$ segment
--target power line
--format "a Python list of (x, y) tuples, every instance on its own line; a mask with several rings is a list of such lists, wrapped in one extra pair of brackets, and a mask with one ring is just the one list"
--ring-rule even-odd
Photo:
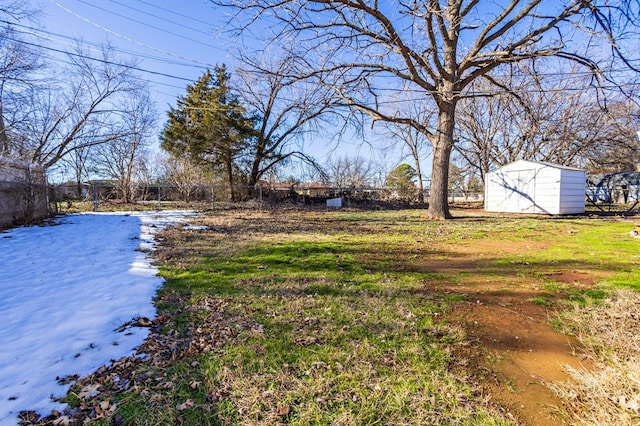
[[(29, 30), (32, 32), (20, 31), (22, 33), (45, 39), (49, 41), (55, 41), (51, 38), (45, 37), (37, 33), (42, 33), (61, 38), (73, 41), (79, 41), (84, 44), (99, 48), (103, 46), (99, 43), (83, 40), (79, 40), (73, 37), (45, 30), (3, 20), (0, 19), (0, 23), (4, 23)], [(194, 68), (202, 70), (203, 66), (180, 61), (173, 60), (150, 55), (126, 49), (119, 48), (111, 45), (110, 48), (117, 52), (140, 57), (168, 64)]]
[[(201, 65), (172, 60), (112, 46), (110, 48), (118, 52), (142, 57), (148, 59), (173, 65), (203, 69)], [(38, 32), (48, 34), (57, 37), (75, 41), (80, 41), (76, 38), (50, 31), (0, 19), (0, 23), (2, 23), (26, 29), (34, 32), (22, 32), (39, 37), (44, 38), (37, 34)], [(571, 71), (563, 72), (560, 71), (556, 72), (536, 72), (535, 75), (539, 77), (559, 77), (563, 80), (567, 77), (585, 77), (594, 75), (591, 71)], [(101, 44), (84, 40), (79, 40), (84, 44), (100, 48)], [(609, 73), (623, 73), (629, 70), (615, 68), (606, 71)], [(516, 79), (529, 78), (526, 75), (511, 75), (508, 76)], [(491, 75), (495, 78), (506, 78), (506, 75)], [(395, 76), (385, 75), (378, 75), (378, 77), (396, 78)], [(382, 91), (387, 90), (398, 90), (396, 89), (389, 89), (377, 88)], [(110, 0), (116, 3), (121, 4), (114, 0)], [(49, 38), (45, 38), (50, 41), (54, 41)], [(417, 91), (413, 89), (409, 91)]]
[[(183, 90), (186, 88), (183, 86), (179, 86), (156, 80), (150, 78), (145, 79), (152, 84), (166, 87), (176, 89)], [(59, 57), (55, 57), (47, 54), (42, 54), (42, 57), (51, 61), (55, 61), (57, 63), (61, 63), (69, 65), (75, 65), (74, 63)], [(193, 81), (185, 78), (174, 76), (172, 78), (185, 80), (186, 81)], [(160, 93), (172, 97), (176, 95), (161, 92), (156, 89), (155, 90)], [(138, 70), (143, 70), (143, 72), (151, 72), (149, 71), (145, 71), (141, 68), (132, 68)], [(70, 52), (63, 51), (67, 54), (74, 54)], [(47, 49), (46, 45), (41, 47), (42, 48)], [(125, 65), (121, 65), (131, 68), (132, 67)], [(10, 40), (15, 41), (15, 38)], [(18, 41), (22, 43), (24, 41)], [(118, 65), (117, 63), (114, 64)]]
[[(145, 10), (140, 9), (118, 1), (116, 0), (110, 0), (111, 2), (119, 5), (126, 8), (142, 13), (168, 23), (175, 25), (178, 24), (176, 22), (158, 15), (153, 14)], [(184, 25), (180, 25), (181, 28), (185, 29), (205, 35), (211, 38), (212, 34), (201, 30), (196, 28), (190, 27)]]
[(139, 41), (123, 35), (107, 28), (80, 15), (67, 8), (54, 0), (48, 0), (53, 4), (65, 11), (82, 20), (106, 32), (130, 42), (160, 53), (187, 61), (200, 64), (210, 68), (215, 68), (214, 64), (207, 63), (192, 59), (187, 58), (146, 44)]
[(170, 9), (165, 8), (149, 2), (142, 0), (136, 0), (139, 2), (160, 10), (162, 10), (169, 13), (197, 22), (207, 25), (210, 25), (210, 23), (187, 15), (180, 13)]
[(9, 37), (5, 37), (5, 39), (16, 42), (39, 48), (85, 59), (111, 65), (119, 66), (146, 73), (170, 78), (185, 81), (192, 83), (192, 79), (185, 78), (160, 72), (146, 69), (135, 66), (122, 64), (104, 59), (96, 58), (86, 55), (67, 51), (40, 44), (25, 41)]
[(174, 36), (180, 38), (211, 48), (214, 48), (218, 50), (223, 50), (218, 47), (183, 35), (170, 31), (165, 28), (161, 28), (138, 20), (130, 17), (110, 10), (90, 3), (83, 0), (75, 0), (81, 3), (105, 12), (122, 18), (136, 23)]
[[(85, 59), (111, 65), (120, 66), (146, 73), (170, 78), (185, 81), (192, 83), (194, 80), (165, 73), (150, 70), (135, 66), (127, 65), (78, 53), (68, 51), (25, 41), (9, 37), (4, 38), (8, 40), (39, 48)], [(493, 96), (501, 94), (516, 93), (538, 93), (583, 91), (595, 88), (589, 85), (585, 87), (559, 88), (539, 89), (534, 90), (526, 89), (501, 90), (497, 91), (485, 91), (463, 92), (458, 94), (466, 97), (481, 96)], [(429, 91), (414, 89), (410, 90), (406, 89), (378, 88), (374, 88), (371, 90), (380, 91), (391, 91), (410, 92), (420, 94), (434, 94), (439, 93), (436, 91)], [(623, 87), (632, 88), (638, 86), (632, 83), (597, 87), (598, 89), (607, 90), (614, 90)], [(410, 101), (406, 99), (397, 99), (379, 102), (379, 104), (391, 104)], [(181, 87), (167, 85), (170, 87), (181, 88)]]
[[(155, 86), (162, 86), (167, 88), (176, 89), (183, 91), (185, 90), (185, 86), (180, 86), (163, 82), (148, 77), (144, 80), (149, 83), (153, 86), (149, 89), (174, 98), (175, 94), (168, 94), (164, 92), (159, 91)], [(45, 58), (69, 65), (75, 65), (74, 63), (67, 60), (62, 59), (47, 55), (44, 55)]]

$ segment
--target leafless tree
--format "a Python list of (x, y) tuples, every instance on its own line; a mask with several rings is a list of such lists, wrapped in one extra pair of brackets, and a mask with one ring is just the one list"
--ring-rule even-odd
[(147, 153), (147, 149), (150, 143), (155, 124), (155, 113), (153, 104), (148, 95), (143, 94), (139, 90), (129, 93), (130, 97), (123, 99), (120, 106), (122, 110), (121, 125), (124, 132), (122, 136), (97, 145), (93, 148), (94, 154), (94, 163), (98, 172), (104, 177), (115, 182), (117, 188), (122, 195), (121, 200), (126, 203), (132, 202), (135, 186), (139, 181), (137, 174), (143, 170), (144, 157)]
[(315, 133), (325, 125), (336, 126), (335, 115), (336, 100), (331, 90), (309, 84), (295, 68), (297, 64), (294, 57), (279, 57), (275, 53), (262, 58), (252, 54), (239, 53), (241, 64), (236, 73), (240, 78), (239, 94), (244, 105), (252, 112), (257, 123), (255, 140), (250, 145), (246, 155), (248, 182), (249, 187), (255, 185), (262, 176), (273, 168), (295, 158), (318, 167), (316, 160), (294, 146), (294, 142)]
[(14, 126), (23, 121), (28, 110), (23, 102), (25, 91), (32, 90), (37, 81), (34, 72), (42, 67), (39, 52), (29, 44), (25, 43), (26, 36), (17, 29), (16, 25), (21, 20), (28, 20), (36, 17), (36, 12), (29, 8), (27, 1), (17, 0), (0, 7), (0, 155), (9, 154), (11, 149), (10, 141)]
[(372, 180), (377, 172), (377, 168), (374, 163), (360, 156), (350, 156), (346, 155), (338, 158), (330, 158), (325, 167), (325, 172), (330, 184), (339, 188), (346, 188), (353, 187), (358, 188), (370, 186)]
[(587, 147), (586, 153), (583, 154), (583, 164), (590, 171), (594, 173), (607, 173), (640, 170), (640, 113), (640, 109), (637, 103), (627, 99), (621, 99), (609, 104), (605, 112), (598, 108), (597, 113), (599, 117), (598, 124), (598, 131), (599, 135), (598, 142)]
[[(637, 52), (629, 48), (628, 40), (637, 40), (638, 0), (511, 0), (500, 5), (488, 0), (398, 0), (392, 3), (362, 0), (211, 0), (217, 4), (232, 7), (249, 18), (239, 25), (242, 30), (267, 21), (272, 39), (283, 47), (304, 45), (307, 52), (302, 59), (321, 83), (331, 86), (347, 104), (368, 114), (374, 119), (409, 125), (427, 135), (433, 146), (432, 180), (428, 216), (437, 220), (450, 217), (447, 201), (448, 172), (459, 100), (474, 95), (468, 91), (472, 83), (482, 78), (501, 88), (491, 74), (501, 66), (543, 58), (556, 58), (574, 63), (597, 75), (608, 67), (624, 65), (637, 71)], [(384, 101), (389, 90), (405, 90), (417, 92), (438, 112), (435, 126), (418, 122)]]
[[(471, 90), (479, 96), (462, 99), (458, 112), (456, 135), (458, 142), (455, 149), (470, 168), (474, 168), (482, 180), (491, 169), (519, 159), (536, 160), (550, 160), (550, 153), (563, 151), (567, 154), (568, 142), (573, 143), (573, 139), (566, 139), (560, 133), (563, 122), (565, 127), (572, 118), (566, 116), (569, 111), (578, 113), (575, 109), (576, 99), (583, 95), (565, 82), (557, 83), (557, 76), (551, 85), (545, 83), (536, 73), (529, 69), (521, 70), (519, 63), (515, 67), (503, 68), (507, 75), (493, 78), (509, 90), (495, 90), (494, 85), (486, 81), (477, 81), (472, 84)], [(567, 164), (572, 163), (573, 157), (565, 157), (562, 163)]]
[[(408, 150), (408, 156), (413, 160), (416, 177), (418, 199), (419, 204), (424, 202), (424, 178), (422, 170), (422, 159), (431, 154), (429, 141), (426, 135), (413, 127), (398, 123), (390, 122), (386, 122), (384, 125), (386, 131), (392, 137), (392, 145), (385, 149), (395, 149), (399, 143), (401, 146), (401, 153), (404, 149)], [(434, 119), (435, 111), (431, 110), (418, 110), (420, 103), (406, 99), (405, 108), (411, 110), (404, 114), (412, 117), (417, 121), (423, 123), (427, 123)], [(406, 157), (403, 154), (402, 158)]]
[(19, 128), (23, 138), (16, 142), (16, 150), (23, 158), (36, 163), (42, 164), (45, 169), (49, 169), (65, 156), (75, 150), (121, 139), (130, 135), (131, 128), (126, 126), (122, 120), (124, 112), (120, 102), (122, 98), (140, 92), (141, 84), (132, 71), (133, 64), (116, 59), (109, 46), (105, 46), (99, 57), (92, 56), (79, 45), (75, 52), (71, 53), (68, 58), (69, 65), (64, 71), (64, 81), (52, 82), (46, 90), (32, 92), (30, 100), (32, 107), (29, 121)]
[[(474, 169), (483, 181), (485, 174), (494, 168), (519, 159), (535, 160), (580, 167), (607, 162), (606, 156), (611, 156), (614, 146), (621, 147), (634, 141), (633, 112), (633, 102), (621, 100), (610, 100), (605, 104), (600, 103), (595, 90), (585, 90), (583, 78), (567, 78), (575, 73), (570, 71), (563, 75), (554, 73), (546, 77), (525, 68), (525, 78), (510, 73), (502, 85), (510, 87), (510, 91), (492, 92), (490, 85), (479, 82), (472, 86), (474, 91), (487, 95), (464, 99), (458, 113), (456, 137), (459, 141), (455, 149), (468, 166)], [(616, 161), (621, 159), (618, 155)]]
[(93, 153), (91, 147), (81, 147), (74, 150), (65, 156), (59, 164), (61, 173), (64, 177), (72, 174), (76, 188), (75, 191), (78, 197), (83, 197), (83, 182), (87, 182), (91, 177)]
[(183, 200), (190, 202), (200, 187), (209, 186), (213, 184), (215, 180), (211, 170), (196, 164), (184, 157), (177, 157), (169, 155), (162, 163), (162, 181), (176, 188)]

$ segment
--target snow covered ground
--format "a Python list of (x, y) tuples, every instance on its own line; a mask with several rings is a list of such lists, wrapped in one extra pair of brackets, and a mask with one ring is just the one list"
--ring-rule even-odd
[(53, 409), (62, 409), (63, 405), (53, 402), (51, 398), (65, 395), (69, 385), (59, 385), (56, 378), (75, 374), (86, 375), (113, 359), (132, 354), (134, 348), (143, 342), (148, 333), (148, 329), (133, 327), (123, 332), (115, 331), (119, 326), (135, 317), (142, 316), (153, 318), (156, 313), (151, 299), (162, 282), (144, 251), (154, 248), (153, 235), (168, 224), (185, 220), (193, 212), (175, 211), (103, 214), (82, 214), (65, 216), (56, 220), (56, 226), (39, 226), (18, 228), (0, 233), (0, 425), (18, 424), (17, 414), (23, 410), (34, 410), (46, 416)]

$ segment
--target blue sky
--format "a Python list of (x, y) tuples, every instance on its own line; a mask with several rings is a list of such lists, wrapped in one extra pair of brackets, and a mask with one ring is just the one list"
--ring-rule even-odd
[(202, 0), (181, 0), (179, 8), (172, 0), (31, 0), (32, 4), (42, 11), (41, 21), (43, 25), (42, 31), (36, 33), (43, 37), (38, 40), (43, 44), (60, 50), (72, 50), (73, 39), (80, 39), (88, 43), (110, 43), (118, 53), (125, 57), (135, 57), (140, 61), (139, 68), (150, 71), (139, 73), (152, 84), (152, 94), (159, 110), (166, 111), (168, 104), (174, 103), (177, 96), (184, 94), (186, 84), (195, 81), (206, 69), (222, 63), (232, 64), (233, 60), (228, 53), (230, 42), (218, 29), (224, 16), (209, 2)]
[[(156, 103), (158, 114), (158, 134), (166, 118), (166, 112), (170, 105), (174, 105), (177, 97), (184, 94), (186, 85), (198, 79), (206, 69), (225, 62), (232, 69), (235, 61), (229, 52), (236, 48), (236, 43), (231, 35), (224, 27), (225, 21), (229, 19), (228, 12), (220, 10), (207, 0), (78, 0), (29, 0), (33, 7), (41, 11), (39, 22), (42, 27), (27, 30), (37, 35), (37, 43), (57, 50), (68, 51), (73, 50), (74, 39), (82, 40), (90, 46), (108, 42), (124, 58), (135, 57), (140, 61), (138, 67), (146, 71), (139, 74), (151, 83), (151, 94)], [(330, 134), (326, 138), (304, 141), (302, 149), (322, 162), (329, 156), (358, 155), (383, 162), (386, 169), (390, 170), (398, 164), (398, 156), (379, 153), (375, 136), (370, 136), (369, 144), (361, 144), (359, 140), (343, 140), (337, 150), (335, 143), (330, 142)], [(423, 160), (423, 169), (430, 169), (430, 162)], [(47, 56), (60, 55), (52, 51), (48, 51)]]

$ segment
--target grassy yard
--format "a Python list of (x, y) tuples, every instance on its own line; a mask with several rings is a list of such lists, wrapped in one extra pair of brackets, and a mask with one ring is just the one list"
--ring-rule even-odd
[[(476, 303), (477, 295), (487, 292), (520, 294), (524, 303), (551, 311), (569, 311), (573, 305), (598, 307), (617, 288), (640, 290), (640, 241), (627, 235), (636, 225), (620, 220), (589, 218), (556, 219), (541, 217), (505, 218), (484, 216), (465, 210), (454, 212), (461, 218), (444, 222), (424, 221), (422, 210), (304, 212), (293, 211), (215, 212), (197, 219), (202, 229), (175, 229), (165, 232), (157, 258), (166, 283), (156, 298), (159, 316), (154, 322), (152, 337), (141, 349), (148, 354), (145, 362), (123, 360), (77, 384), (67, 399), (80, 410), (91, 411), (103, 424), (270, 425), (432, 425), (436, 424), (493, 425), (517, 424), (517, 419), (505, 413), (490, 396), (478, 377), (478, 358), (463, 355), (483, 350), (469, 336), (464, 323), (455, 320), (458, 308)], [(553, 279), (566, 271), (590, 277), (587, 284)], [(102, 396), (90, 400), (82, 391), (97, 383)], [(564, 420), (572, 422), (571, 413), (564, 412)], [(573, 323), (565, 317), (560, 326)]]

